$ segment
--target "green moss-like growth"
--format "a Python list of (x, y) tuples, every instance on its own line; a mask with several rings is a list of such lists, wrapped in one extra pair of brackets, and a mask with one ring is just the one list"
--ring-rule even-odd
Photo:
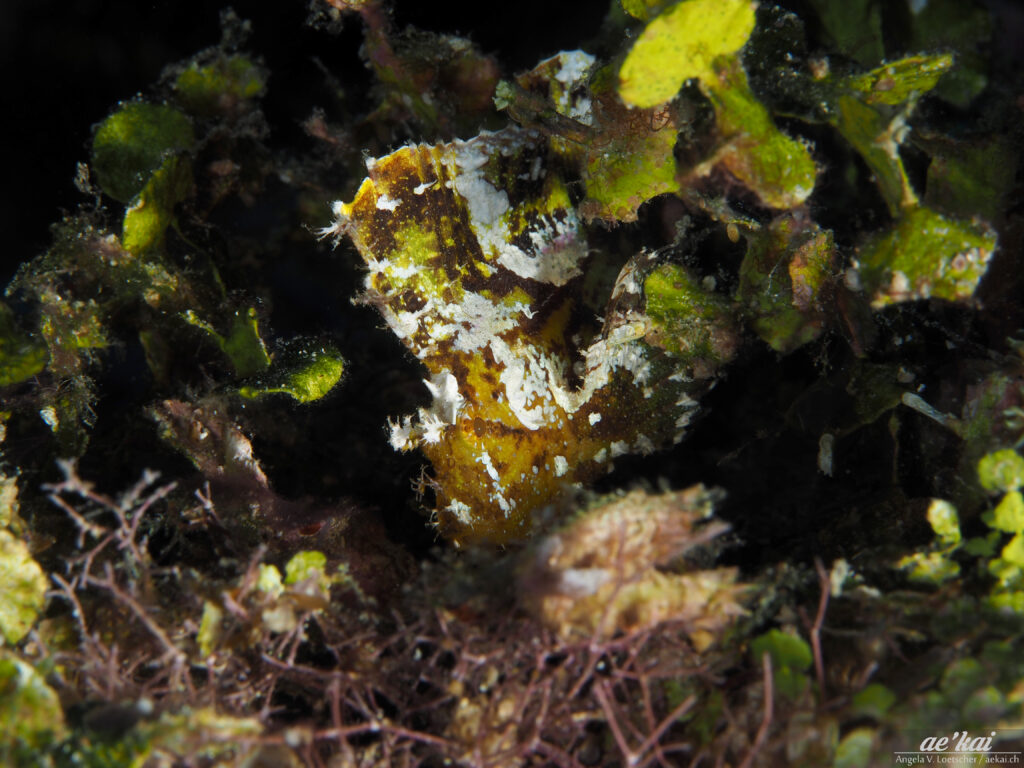
[(740, 269), (740, 281), (737, 296), (753, 316), (753, 326), (758, 335), (774, 349), (780, 352), (789, 352), (817, 338), (824, 329), (828, 294), (835, 269), (835, 247), (831, 233), (786, 216), (779, 216), (765, 229), (748, 233), (749, 247)]
[[(245, 765), (248, 761), (259, 765), (262, 748), (255, 742), (262, 729), (258, 719), (251, 717), (235, 717), (219, 713), (212, 707), (170, 713), (163, 713), (159, 718), (140, 724), (131, 735), (133, 757), (137, 764), (170, 762), (180, 755), (192, 755), (212, 765)], [(284, 753), (276, 753), (277, 758), (283, 766), (295, 765)]]
[(321, 346), (314, 349), (307, 349), (296, 355), (293, 364), (275, 366), (259, 384), (240, 387), (239, 392), (242, 396), (251, 399), (273, 394), (285, 394), (302, 404), (314, 402), (325, 396), (341, 381), (344, 371), (344, 360), (336, 349), (329, 346)]
[(971, 298), (984, 274), (996, 244), (995, 232), (982, 224), (953, 220), (923, 207), (914, 207), (898, 220), (891, 230), (875, 235), (858, 252), (858, 269), (861, 279), (875, 306), (883, 306), (896, 302), (932, 297), (953, 301), (965, 301)]
[(751, 92), (746, 74), (737, 58), (722, 58), (715, 62), (715, 79), (706, 81), (706, 90), (716, 112), (717, 126), (723, 137), (723, 144), (707, 165), (720, 164), (758, 195), (764, 204), (773, 208), (790, 208), (800, 204), (810, 196), (816, 184), (817, 169), (808, 147), (803, 143), (786, 135), (777, 128), (765, 106)]
[(934, 499), (928, 510), (928, 520), (938, 540), (929, 549), (906, 556), (899, 561), (899, 566), (908, 570), (911, 579), (934, 584), (950, 581), (962, 573), (959, 560), (966, 556), (974, 559), (992, 579), (986, 602), (989, 607), (1001, 613), (1024, 615), (1024, 501), (1018, 489), (1024, 484), (1024, 462), (1014, 450), (1003, 450), (988, 454), (978, 462), (978, 474), (983, 487), (994, 492), (1005, 492), (995, 509), (984, 513), (981, 518), (991, 529), (989, 535), (963, 541), (957, 512), (950, 502)]
[(38, 759), (66, 734), (63, 710), (56, 692), (47, 685), (43, 675), (27, 663), (4, 653), (0, 658), (0, 758), (5, 765), (39, 765)]
[(635, 221), (637, 211), (642, 203), (660, 194), (674, 191), (678, 188), (676, 163), (673, 152), (676, 141), (675, 125), (668, 115), (658, 117), (652, 114), (635, 122), (632, 129), (619, 135), (611, 135), (607, 145), (589, 154), (584, 172), (587, 196), (582, 210), (587, 217), (619, 221)]
[(996, 530), (1007, 533), (1016, 534), (1024, 531), (1024, 498), (1018, 490), (1010, 490), (1003, 498), (994, 510), (989, 524)]
[(287, 585), (294, 585), (308, 579), (313, 579), (319, 582), (323, 580), (325, 575), (326, 557), (323, 553), (316, 551), (302, 551), (293, 556), (286, 566), (286, 574), (284, 582)]
[(910, 184), (899, 151), (908, 131), (906, 120), (920, 96), (935, 87), (939, 80), (952, 67), (953, 59), (949, 54), (932, 56), (918, 55), (892, 62), (865, 73), (829, 82), (831, 106), (828, 111), (829, 120), (839, 132), (858, 152), (875, 175), (876, 182), (893, 215), (917, 205), (917, 196)]
[(702, 176), (716, 166), (722, 166), (757, 194), (768, 207), (787, 208), (800, 204), (811, 194), (816, 182), (817, 168), (806, 146), (780, 132), (766, 108), (752, 93), (738, 55), (754, 28), (754, 5), (746, 0), (732, 0), (726, 3), (685, 0), (652, 20), (634, 45), (620, 69), (619, 95), (630, 107), (653, 107), (672, 99), (687, 79), (695, 79), (714, 105), (720, 138), (718, 151), (691, 172)]
[(911, 580), (925, 583), (938, 584), (954, 578), (960, 574), (960, 565), (950, 557), (954, 551), (958, 549), (962, 540), (957, 511), (949, 502), (939, 499), (934, 499), (929, 506), (927, 515), (928, 521), (937, 538), (936, 544), (930, 550), (906, 556), (900, 560), (899, 567), (906, 569)]
[(236, 54), (218, 56), (210, 63), (204, 65), (194, 61), (175, 78), (174, 87), (178, 101), (189, 113), (203, 117), (210, 117), (238, 112), (244, 102), (254, 99), (262, 94), (266, 86), (267, 72), (248, 56)]
[(647, 340), (662, 347), (686, 365), (701, 369), (708, 367), (715, 368), (729, 361), (735, 354), (738, 341), (737, 328), (733, 315), (734, 308), (727, 299), (703, 287), (682, 267), (668, 264), (658, 267), (644, 281), (647, 314), (653, 326), (647, 333)]
[(142, 255), (159, 248), (163, 242), (166, 229), (173, 222), (175, 205), (185, 199), (192, 187), (191, 165), (185, 158), (173, 156), (168, 158), (152, 174), (131, 205), (126, 209), (123, 225), (122, 243), (125, 249), (136, 255)]
[(982, 458), (978, 465), (978, 475), (982, 486), (985, 490), (995, 492), (1005, 492), (1016, 491), (1024, 486), (1024, 459), (1014, 449), (1003, 449), (989, 454)]
[(44, 605), (47, 588), (47, 579), (42, 569), (31, 556), (26, 544), (7, 530), (0, 528), (0, 594), (4, 594), (0, 606), (0, 632), (8, 644), (16, 644), (32, 626)]
[(25, 380), (41, 372), (45, 366), (48, 358), (46, 347), (38, 341), (27, 336), (17, 326), (13, 312), (4, 304), (0, 302), (0, 387), (8, 386)]
[(654, 19), (647, 27), (633, 46), (621, 67), (619, 93), (626, 104), (636, 107), (652, 107), (672, 99), (686, 80), (694, 78), (709, 84), (716, 80), (714, 60), (719, 56), (736, 54), (746, 42), (755, 25), (754, 4), (746, 0), (684, 0)]
[(226, 335), (222, 335), (209, 323), (202, 319), (193, 310), (187, 310), (183, 316), (187, 323), (205, 331), (214, 341), (231, 363), (237, 376), (245, 378), (265, 372), (270, 366), (271, 360), (259, 331), (259, 321), (255, 308), (236, 311), (233, 315), (229, 331)]
[(775, 685), (780, 694), (788, 699), (793, 700), (801, 696), (810, 683), (806, 673), (812, 662), (812, 654), (810, 646), (800, 637), (774, 629), (754, 639), (751, 645), (751, 652), (755, 660), (760, 661), (764, 654), (768, 654), (771, 659)]
[(327, 395), (340, 382), (345, 370), (345, 362), (338, 350), (328, 346), (321, 346), (311, 349), (304, 349), (301, 353), (290, 355), (295, 358), (291, 365), (284, 364), (274, 367), (258, 384), (248, 385), (239, 388), (239, 393), (244, 397), (255, 398), (270, 394), (287, 394), (300, 403), (312, 402)]
[(101, 187), (108, 194), (120, 202), (127, 203), (144, 188), (153, 172), (164, 163), (166, 155), (190, 150), (196, 142), (190, 120), (181, 112), (171, 106), (134, 101), (125, 104), (102, 122), (95, 135), (92, 148), (92, 164)]
[(861, 727), (853, 730), (845, 735), (837, 746), (833, 768), (867, 768), (871, 764), (872, 750), (875, 739), (875, 730), (867, 727)]
[(891, 689), (881, 683), (871, 683), (856, 693), (851, 702), (853, 713), (863, 717), (869, 717), (877, 721), (881, 721), (897, 701), (897, 696)]
[(633, 17), (642, 21), (648, 21), (668, 4), (669, 0), (621, 0), (620, 4), (623, 11)]
[(848, 77), (842, 81), (841, 89), (856, 95), (867, 104), (897, 106), (916, 99), (936, 86), (939, 81), (953, 66), (953, 58), (951, 54), (928, 55), (921, 54), (900, 59), (860, 74)]

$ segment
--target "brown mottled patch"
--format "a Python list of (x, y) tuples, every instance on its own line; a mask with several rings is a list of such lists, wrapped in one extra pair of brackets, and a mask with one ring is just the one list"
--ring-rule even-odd
[(416, 312), (426, 306), (426, 300), (411, 289), (406, 289), (400, 296), (398, 300), (404, 310), (411, 312)]

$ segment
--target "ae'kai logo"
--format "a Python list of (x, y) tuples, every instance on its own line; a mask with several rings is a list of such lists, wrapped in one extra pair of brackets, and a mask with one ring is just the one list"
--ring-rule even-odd
[(967, 730), (954, 732), (951, 736), (928, 736), (921, 741), (917, 751), (903, 751), (894, 753), (895, 765), (991, 765), (1020, 764), (1022, 754), (1018, 751), (991, 751), (997, 732), (993, 731), (986, 735), (973, 735)]
[(996, 734), (995, 730), (986, 737), (971, 737), (968, 731), (956, 731), (951, 737), (929, 737), (924, 739), (919, 748), (921, 752), (945, 752), (950, 751), (963, 753), (968, 752), (987, 752), (991, 750), (992, 740)]

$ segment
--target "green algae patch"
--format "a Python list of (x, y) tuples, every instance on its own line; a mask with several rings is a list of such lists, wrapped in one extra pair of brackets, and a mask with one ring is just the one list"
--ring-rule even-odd
[(962, 571), (960, 562), (964, 557), (973, 558), (976, 571), (988, 574), (992, 581), (987, 595), (982, 598), (987, 606), (998, 613), (1024, 615), (1024, 501), (1018, 489), (1022, 481), (1020, 458), (1015, 452), (1007, 450), (990, 454), (979, 461), (979, 474), (988, 490), (1008, 490), (994, 510), (984, 512), (980, 519), (991, 529), (988, 534), (963, 541), (957, 512), (953, 505), (942, 499), (934, 499), (928, 509), (928, 519), (937, 539), (926, 549), (905, 556), (896, 563), (897, 567), (906, 571), (910, 580), (931, 585), (939, 585), (958, 577)]
[(1018, 532), (1006, 545), (1001, 552), (1001, 559), (1019, 569), (1024, 567), (1024, 535)]
[(217, 649), (220, 643), (225, 612), (217, 603), (210, 601), (205, 601), (196, 640), (202, 658), (209, 658)]
[(783, 697), (792, 700), (798, 699), (810, 682), (805, 672), (812, 664), (812, 654), (810, 646), (802, 638), (779, 630), (774, 629), (752, 640), (751, 652), (757, 662), (767, 653), (772, 660), (772, 671), (776, 688)]
[(258, 574), (255, 586), (257, 590), (271, 597), (279, 597), (284, 591), (284, 585), (280, 572), (277, 567), (271, 564), (259, 563)]
[(191, 123), (185, 114), (171, 106), (129, 101), (102, 122), (94, 138), (92, 149), (92, 166), (103, 191), (120, 202), (127, 203), (144, 188), (153, 172), (163, 164), (166, 156), (192, 149), (195, 139)]
[(641, 21), (648, 21), (660, 11), (666, 5), (669, 0), (620, 0), (620, 4), (623, 11), (630, 16)]
[(704, 166), (721, 165), (758, 195), (762, 202), (769, 207), (781, 209), (795, 207), (809, 197), (816, 183), (817, 168), (807, 146), (779, 130), (766, 108), (751, 91), (747, 77), (738, 59), (718, 60), (715, 80), (702, 81), (715, 110), (718, 129), (723, 138), (723, 145)]
[[(17, 478), (0, 472), (0, 528), (11, 528), (15, 533), (20, 525), (18, 515), (18, 495)], [(6, 412), (0, 412), (0, 444), (4, 439), (4, 421), (11, 415)]]
[(167, 158), (161, 166), (151, 176), (130, 207), (126, 209), (123, 225), (122, 244), (125, 249), (135, 255), (141, 255), (159, 248), (163, 243), (166, 230), (174, 220), (174, 207), (187, 197), (192, 187), (191, 163), (186, 159), (175, 155)]
[(338, 351), (332, 347), (323, 346), (316, 349), (304, 351), (294, 365), (274, 366), (284, 369), (276, 373), (272, 371), (259, 384), (242, 386), (238, 391), (243, 397), (251, 399), (273, 394), (286, 394), (303, 405), (324, 398), (341, 380), (344, 372), (344, 360)]
[(4, 387), (24, 381), (41, 372), (45, 368), (48, 356), (45, 345), (24, 334), (18, 327), (13, 313), (6, 304), (0, 303), (0, 387)]
[(224, 352), (231, 361), (238, 375), (243, 377), (267, 370), (270, 364), (270, 357), (259, 332), (257, 312), (251, 307), (244, 311), (236, 312), (233, 318), (229, 335), (218, 339)]
[(892, 214), (896, 216), (901, 209), (915, 205), (918, 199), (911, 186), (898, 151), (906, 132), (905, 120), (898, 116), (890, 120), (878, 111), (854, 96), (839, 95), (832, 122), (840, 133), (858, 152), (874, 175), (876, 183)]
[(234, 367), (236, 375), (243, 377), (253, 376), (264, 372), (269, 368), (271, 360), (259, 331), (258, 317), (255, 308), (250, 308), (235, 312), (227, 335), (222, 335), (210, 323), (200, 318), (193, 310), (187, 310), (183, 315), (186, 322), (206, 332), (215, 342)]
[(179, 104), (190, 113), (202, 117), (211, 117), (226, 113), (236, 113), (244, 103), (261, 95), (266, 87), (267, 73), (256, 62), (244, 55), (218, 56), (212, 63), (204, 65), (194, 62), (176, 77), (174, 87)]
[[(677, 167), (673, 152), (677, 136), (674, 124), (668, 116), (660, 120), (652, 114), (649, 119), (636, 121), (629, 129), (611, 137), (607, 145), (589, 151), (583, 174), (586, 186), (587, 197), (580, 209), (585, 219), (601, 219), (627, 222), (636, 221), (638, 208), (648, 200), (660, 194), (677, 191), (679, 185), (676, 179)], [(652, 123), (659, 123), (658, 127), (652, 129)]]
[(31, 556), (26, 544), (7, 530), (0, 530), (0, 592), (4, 599), (0, 602), (0, 632), (8, 644), (14, 645), (28, 632), (45, 604), (47, 580), (41, 568)]
[[(130, 733), (136, 752), (132, 765), (171, 764), (182, 755), (191, 755), (211, 765), (259, 765), (261, 748), (257, 743), (263, 727), (257, 717), (237, 717), (219, 713), (211, 707), (205, 707), (164, 713), (157, 719), (140, 723)], [(280, 753), (272, 763), (290, 767), (296, 763), (283, 759), (286, 753)]]
[(899, 215), (900, 211), (917, 205), (917, 197), (907, 176), (899, 150), (909, 131), (906, 121), (920, 96), (934, 88), (941, 78), (954, 65), (950, 54), (935, 55), (917, 55), (891, 62), (864, 73), (838, 80), (832, 86), (832, 108), (828, 110), (828, 120), (862, 157), (874, 175), (880, 191), (894, 217)]
[(961, 546), (962, 538), (957, 510), (952, 504), (942, 499), (933, 499), (927, 511), (927, 519), (936, 537), (937, 541), (926, 551), (913, 553), (900, 559), (896, 566), (907, 571), (909, 580), (929, 584), (940, 584), (956, 577), (960, 574), (960, 565), (950, 557)]
[(952, 69), (954, 61), (950, 53), (934, 55), (919, 54), (888, 63), (864, 73), (844, 79), (843, 88), (856, 95), (869, 105), (878, 104), (896, 106), (912, 100), (936, 87), (940, 79)]
[[(779, 131), (768, 110), (753, 93), (738, 55), (754, 28), (754, 5), (744, 0), (718, 3), (704, 0), (686, 0), (653, 19), (638, 39), (620, 69), (618, 91), (623, 102), (631, 107), (652, 108), (672, 99), (686, 80), (695, 79), (714, 107), (719, 140), (718, 150), (690, 171), (692, 175), (705, 176), (718, 166), (725, 169), (758, 195), (765, 206), (782, 209), (799, 205), (813, 192), (818, 170), (807, 146)], [(634, 182), (638, 188), (672, 189), (666, 178), (669, 169), (656, 164), (639, 174), (647, 183)], [(661, 168), (661, 175), (651, 179), (652, 169)]]
[(664, 105), (643, 109), (631, 109), (622, 104), (614, 91), (613, 74), (610, 68), (596, 68), (594, 56), (578, 50), (562, 52), (542, 62), (532, 70), (517, 77), (515, 84), (501, 82), (495, 97), (496, 104), (524, 126), (539, 127), (551, 135), (551, 146), (560, 157), (578, 166), (586, 189), (586, 197), (578, 208), (585, 222), (594, 220), (634, 222), (641, 205), (655, 196), (678, 191), (677, 166), (674, 154), (678, 133), (677, 119), (672, 109)]
[(897, 701), (897, 696), (891, 689), (881, 683), (871, 683), (859, 691), (853, 696), (851, 704), (853, 712), (859, 717), (868, 717), (881, 721)]
[(927, 552), (905, 557), (900, 560), (899, 565), (907, 571), (908, 578), (912, 581), (927, 584), (940, 584), (955, 578), (960, 575), (960, 565), (939, 552)]
[(954, 547), (960, 544), (961, 538), (959, 519), (956, 508), (948, 502), (943, 500), (936, 500), (929, 507), (927, 514), (928, 522), (942, 545), (948, 547)]
[(52, 307), (55, 312), (46, 314), (40, 324), (40, 330), (51, 350), (51, 362), (59, 362), (62, 356), (77, 356), (77, 352), (105, 348), (108, 344), (107, 333), (100, 318), (101, 307), (93, 300), (84, 301), (62, 302), (55, 295)]
[[(37, 764), (38, 753), (33, 754), (33, 750), (46, 749), (65, 736), (64, 715), (56, 692), (48, 686), (44, 678), (34, 667), (19, 659), (3, 656), (0, 660), (0, 757), (5, 765), (24, 765)], [(16, 762), (19, 757), (25, 762)]]
[(983, 488), (988, 491), (997, 492), (1017, 491), (1024, 486), (1024, 459), (1014, 449), (1004, 449), (987, 454), (978, 462), (978, 478)]
[(873, 306), (877, 308), (898, 302), (929, 298), (936, 298), (952, 301), (965, 301), (971, 298), (983, 276), (997, 243), (995, 233), (984, 224), (951, 219), (925, 207), (913, 207), (889, 229), (872, 237), (860, 250), (857, 257), (857, 269), (864, 288), (869, 292)]
[(320, 551), (304, 551), (295, 554), (286, 565), (286, 574), (284, 584), (293, 585), (310, 578), (322, 578), (325, 572), (326, 562), (326, 556)]
[(741, 265), (737, 298), (752, 316), (752, 325), (757, 334), (776, 351), (788, 353), (820, 336), (825, 326), (825, 296), (831, 285), (835, 261), (835, 245), (831, 232), (791, 216), (779, 216), (765, 229), (751, 232), (747, 235), (750, 245)]
[(837, 745), (833, 764), (833, 768), (867, 768), (871, 763), (872, 752), (875, 739), (875, 729), (868, 727), (859, 727), (847, 733)]
[(1005, 533), (1018, 534), (1024, 531), (1024, 496), (1017, 490), (1013, 490), (1004, 496), (990, 516), (984, 516), (985, 521), (994, 529)]
[(666, 264), (655, 269), (645, 280), (646, 311), (652, 326), (646, 337), (647, 342), (660, 346), (688, 366), (722, 365), (733, 357), (738, 341), (738, 329), (733, 318), (735, 307), (725, 298), (705, 289), (680, 265)]
[(715, 79), (714, 61), (718, 56), (735, 54), (743, 47), (755, 26), (755, 5), (747, 0), (685, 0), (657, 17), (645, 28), (625, 59), (619, 73), (619, 93), (625, 104), (635, 107), (652, 107), (671, 100), (686, 80), (694, 78), (709, 82)]

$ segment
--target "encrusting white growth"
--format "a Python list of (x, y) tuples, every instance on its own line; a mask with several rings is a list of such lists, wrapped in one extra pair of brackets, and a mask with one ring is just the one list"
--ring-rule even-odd
[(434, 444), (439, 442), (446, 427), (454, 425), (465, 400), (458, 391), (458, 383), (454, 376), (447, 372), (442, 372), (432, 377), (432, 380), (422, 380), (433, 398), (430, 409), (419, 408), (417, 414), (418, 421), (414, 423), (409, 416), (403, 417), (400, 422), (389, 422), (389, 441), (395, 450), (409, 450), (419, 442)]
[(466, 399), (459, 393), (457, 379), (450, 372), (443, 372), (434, 376), (432, 380), (423, 380), (434, 399), (430, 410), (437, 415), (444, 424), (454, 424), (459, 411)]
[(391, 212), (395, 211), (401, 203), (401, 199), (392, 199), (382, 194), (376, 201), (376, 207), (381, 210), (385, 210)]
[(557, 454), (554, 458), (554, 472), (557, 477), (561, 477), (567, 474), (569, 470), (569, 466), (565, 457)]
[[(455, 169), (455, 188), (465, 201), (469, 214), (470, 224), (485, 255), (497, 257), (497, 263), (521, 277), (561, 286), (581, 273), (580, 265), (587, 253), (585, 240), (579, 238), (579, 222), (574, 211), (568, 208), (562, 210), (563, 217), (542, 216), (528, 233), (532, 248), (526, 249), (513, 243), (507, 216), (511, 206), (507, 192), (497, 188), (483, 175), (495, 149), (491, 144), (492, 140), (502, 144), (503, 135), (485, 132), (471, 141), (454, 141), (452, 153)], [(531, 168), (540, 168), (538, 154), (531, 162)], [(531, 171), (528, 179), (540, 175), (535, 171)]]

